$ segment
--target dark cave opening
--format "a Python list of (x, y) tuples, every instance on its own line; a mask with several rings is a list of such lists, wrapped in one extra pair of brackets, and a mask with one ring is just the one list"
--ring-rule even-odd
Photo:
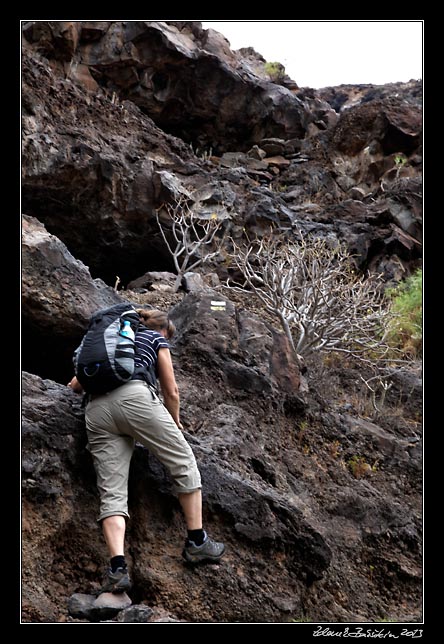
[(57, 334), (53, 330), (40, 328), (24, 317), (22, 321), (21, 335), (22, 361), (21, 366), (22, 370), (39, 376), (44, 379), (49, 379), (62, 384), (67, 384), (74, 374), (72, 358), (75, 350), (80, 343), (82, 336), (65, 336)]
[(163, 251), (156, 247), (149, 247), (143, 250), (124, 248), (113, 248), (103, 249), (98, 253), (79, 250), (75, 256), (88, 266), (93, 279), (100, 278), (108, 285), (114, 287), (118, 276), (120, 279), (119, 288), (126, 288), (130, 282), (150, 271), (158, 271), (175, 272), (173, 261), (171, 257)]
[(73, 257), (81, 262), (88, 268), (93, 279), (99, 278), (109, 286), (114, 287), (117, 277), (120, 277), (119, 288), (126, 288), (128, 283), (150, 271), (158, 271), (175, 272), (173, 260), (159, 232), (155, 229), (138, 232), (129, 230), (125, 239), (116, 236), (115, 230), (107, 233), (102, 229), (96, 228), (89, 222), (85, 223), (78, 219), (78, 226), (74, 227), (66, 224), (74, 217), (68, 210), (66, 217), (60, 218), (60, 211), (53, 212), (49, 206), (43, 211), (34, 204), (30, 204), (26, 210), (26, 214), (34, 217), (44, 224), (47, 231), (58, 238), (66, 247)]
[(154, 92), (158, 92), (164, 90), (168, 87), (169, 82), (169, 78), (167, 74), (157, 71), (152, 75), (151, 80)]
[[(66, 187), (64, 181), (60, 181), (60, 185), (28, 186), (23, 191), (22, 202), (22, 213), (35, 218), (43, 224), (48, 232), (58, 238), (73, 256), (87, 266), (93, 279), (100, 278), (108, 285), (114, 287), (117, 275), (120, 279), (120, 287), (125, 287), (131, 281), (150, 271), (160, 271), (175, 272), (173, 260), (154, 219), (150, 220), (144, 215), (137, 213), (128, 214), (119, 218), (102, 209), (92, 196), (75, 205), (74, 187)], [(61, 184), (64, 189), (64, 194), (59, 194)]]

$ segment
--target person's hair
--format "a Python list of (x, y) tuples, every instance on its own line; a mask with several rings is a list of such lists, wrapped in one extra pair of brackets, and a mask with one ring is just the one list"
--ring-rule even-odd
[(161, 330), (166, 329), (168, 339), (172, 338), (176, 330), (175, 326), (168, 316), (168, 314), (156, 309), (136, 309), (140, 317), (140, 321), (146, 328), (160, 332)]

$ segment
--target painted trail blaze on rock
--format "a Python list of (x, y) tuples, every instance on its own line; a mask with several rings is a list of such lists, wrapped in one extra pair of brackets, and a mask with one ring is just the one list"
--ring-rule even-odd
[(211, 304), (210, 307), (212, 311), (220, 311), (225, 312), (226, 310), (226, 301), (223, 301), (211, 300)]

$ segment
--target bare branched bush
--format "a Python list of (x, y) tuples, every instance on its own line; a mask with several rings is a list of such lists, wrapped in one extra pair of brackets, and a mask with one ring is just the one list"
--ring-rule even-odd
[(249, 289), (259, 298), (267, 310), (278, 318), (285, 333), (296, 354), (302, 356), (307, 356), (316, 351), (342, 352), (371, 364), (380, 363), (394, 359), (393, 350), (386, 341), (388, 323), (391, 314), (383, 293), (382, 282), (377, 275), (365, 277), (357, 273), (351, 257), (344, 246), (337, 245), (333, 247), (320, 239), (301, 237), (294, 241), (271, 235), (254, 241), (246, 246), (239, 246), (232, 239), (233, 249), (231, 256), (244, 279), (242, 284), (228, 284), (236, 288)]
[(372, 413), (372, 418), (377, 419), (383, 411), (388, 390), (394, 385), (387, 374), (377, 374), (367, 379), (360, 376), (361, 381), (364, 383), (367, 389), (371, 394), (371, 401), (373, 410)]
[[(180, 196), (173, 204), (166, 204), (156, 211), (156, 219), (164, 241), (172, 257), (177, 274), (174, 288), (175, 292), (180, 288), (183, 276), (187, 271), (191, 271), (219, 254), (225, 236), (219, 237), (215, 236), (223, 225), (223, 220), (219, 218), (216, 212), (210, 214), (209, 218), (205, 219), (200, 215), (195, 214), (184, 196)], [(164, 207), (168, 217), (162, 222), (160, 212)], [(171, 232), (169, 236), (167, 230)]]

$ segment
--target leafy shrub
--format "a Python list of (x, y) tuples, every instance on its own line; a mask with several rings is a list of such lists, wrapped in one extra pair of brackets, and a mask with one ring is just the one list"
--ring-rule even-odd
[(267, 62), (265, 65), (265, 71), (269, 76), (272, 82), (278, 82), (282, 80), (285, 76), (285, 66), (278, 62)]
[(389, 336), (390, 341), (392, 345), (403, 350), (404, 353), (419, 357), (422, 353), (422, 268), (418, 270), (397, 287), (389, 291), (388, 294), (392, 299), (391, 309), (394, 316)]

